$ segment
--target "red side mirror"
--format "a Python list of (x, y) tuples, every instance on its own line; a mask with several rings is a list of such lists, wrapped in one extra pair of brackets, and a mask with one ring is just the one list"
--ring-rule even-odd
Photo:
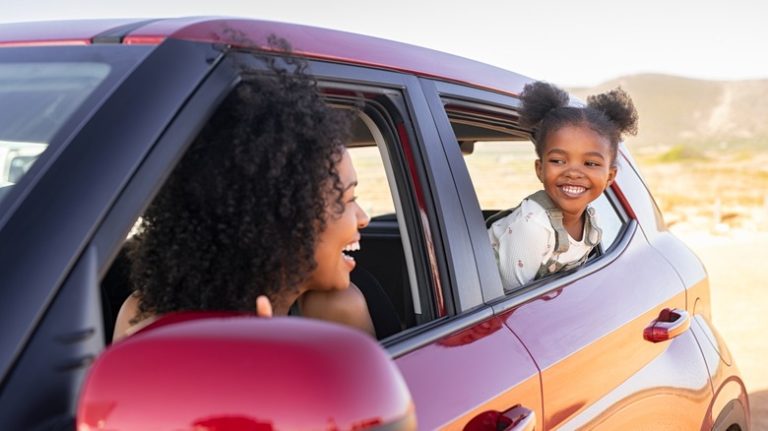
[(183, 314), (162, 319), (143, 331), (111, 346), (93, 364), (81, 394), (77, 414), (77, 430), (203, 430), (207, 431), (295, 429), (357, 430), (382, 428), (404, 430), (416, 429), (415, 413), (409, 392), (399, 372), (384, 350), (373, 340), (357, 331), (334, 324), (298, 318), (263, 319), (239, 315)]

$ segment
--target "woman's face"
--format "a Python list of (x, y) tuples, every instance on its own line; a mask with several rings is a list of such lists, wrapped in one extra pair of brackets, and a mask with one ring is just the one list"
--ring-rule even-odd
[(359, 229), (364, 227), (369, 223), (369, 218), (356, 201), (355, 189), (357, 184), (357, 175), (348, 152), (344, 150), (342, 159), (337, 165), (337, 170), (343, 191), (342, 197), (343, 211), (339, 214), (335, 190), (329, 192), (326, 203), (326, 227), (318, 236), (315, 252), (315, 258), (317, 266), (310, 276), (306, 285), (308, 290), (346, 289), (350, 283), (350, 272), (355, 268), (355, 260), (347, 252), (358, 250), (360, 237)]

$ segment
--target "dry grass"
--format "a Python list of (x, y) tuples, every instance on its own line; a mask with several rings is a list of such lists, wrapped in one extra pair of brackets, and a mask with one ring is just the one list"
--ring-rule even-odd
[(710, 156), (703, 160), (682, 160), (672, 163), (659, 163), (657, 157), (647, 156), (638, 158), (642, 172), (669, 224), (683, 223), (694, 224), (698, 228), (704, 227), (708, 224), (725, 223), (731, 228), (741, 228), (749, 230), (768, 230), (768, 153), (740, 153), (722, 157)]

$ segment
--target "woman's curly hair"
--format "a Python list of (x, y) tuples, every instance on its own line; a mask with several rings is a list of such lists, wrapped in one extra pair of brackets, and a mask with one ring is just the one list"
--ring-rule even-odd
[(316, 82), (305, 73), (305, 62), (289, 57), (277, 59), (264, 56), (268, 72), (250, 72), (227, 97), (191, 145), (143, 216), (131, 256), (133, 285), (141, 299), (137, 320), (147, 315), (184, 310), (220, 310), (253, 311), (258, 294), (265, 294), (274, 301), (280, 298), (285, 289), (296, 289), (315, 267), (314, 252), (318, 234), (325, 228), (326, 203), (341, 206), (341, 185), (336, 166), (342, 157), (344, 144), (348, 139), (351, 114), (326, 105), (317, 91)]
[(543, 82), (534, 82), (525, 86), (520, 96), (522, 101), (521, 124), (534, 129), (533, 137), (538, 157), (542, 157), (546, 140), (549, 134), (569, 125), (585, 125), (609, 140), (611, 147), (612, 164), (615, 164), (617, 149), (623, 133), (635, 135), (637, 131), (638, 115), (630, 96), (620, 88), (602, 94), (589, 96), (585, 107), (568, 107), (569, 97), (565, 91), (551, 84)]

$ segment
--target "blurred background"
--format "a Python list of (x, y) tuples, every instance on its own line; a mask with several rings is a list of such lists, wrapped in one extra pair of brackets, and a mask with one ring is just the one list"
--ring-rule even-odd
[(239, 16), (299, 23), (366, 34), (423, 46), (475, 59), (560, 85), (581, 98), (620, 86), (632, 96), (640, 113), (640, 134), (626, 139), (671, 229), (699, 255), (709, 271), (715, 324), (726, 339), (748, 384), (753, 412), (753, 430), (768, 430), (768, 349), (768, 274), (763, 268), (768, 266), (768, 118), (768, 61), (763, 53), (768, 36), (768, 25), (764, 24), (768, 3), (751, 0), (647, 0), (641, 1), (601, 0), (560, 1), (552, 0), (511, 0), (462, 2), (450, 0), (389, 0), (385, 2), (284, 0), (278, 2), (230, 0), (135, 0), (119, 3), (100, 0), (39, 1), (0, 0), (0, 22), (116, 17), (156, 17), (206, 15)]

